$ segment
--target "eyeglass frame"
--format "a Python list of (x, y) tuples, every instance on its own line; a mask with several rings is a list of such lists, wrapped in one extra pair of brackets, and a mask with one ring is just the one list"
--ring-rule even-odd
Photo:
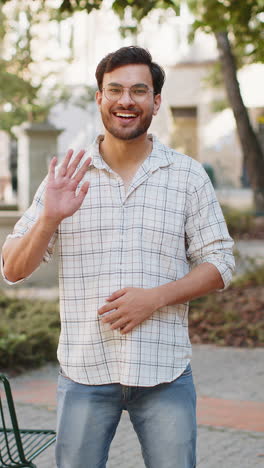
[(125, 88), (126, 89), (127, 89), (129, 93), (130, 98), (135, 102), (138, 102), (132, 97), (130, 92), (131, 88), (137, 87), (137, 86), (142, 88), (143, 89), (147, 89), (146, 97), (148, 92), (151, 92), (153, 95), (154, 96), (158, 94), (160, 94), (151, 89), (146, 84), (142, 83), (135, 83), (137, 84), (130, 86), (132, 87), (125, 87), (121, 85), (118, 83), (108, 83), (107, 86), (115, 86), (121, 88), (122, 92), (120, 96), (117, 97), (117, 99), (109, 99), (106, 94), (106, 87), (104, 87), (101, 89), (101, 93), (103, 93), (106, 99), (111, 102), (116, 102), (123, 96)]

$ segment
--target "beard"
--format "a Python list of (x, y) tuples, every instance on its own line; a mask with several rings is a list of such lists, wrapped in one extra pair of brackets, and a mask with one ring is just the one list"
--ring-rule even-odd
[[(101, 110), (101, 116), (103, 124), (106, 130), (113, 136), (118, 139), (126, 141), (131, 140), (137, 138), (147, 132), (150, 125), (153, 117), (152, 110), (142, 119), (138, 123), (135, 127), (131, 128), (127, 127), (123, 127), (113, 122), (111, 118), (112, 114), (106, 113)], [(124, 109), (121, 110), (124, 112)]]

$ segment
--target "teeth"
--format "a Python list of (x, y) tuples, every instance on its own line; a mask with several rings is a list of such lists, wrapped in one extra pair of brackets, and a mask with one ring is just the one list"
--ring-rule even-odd
[(114, 114), (119, 117), (124, 117), (128, 118), (133, 117), (137, 117), (137, 115), (135, 114), (129, 114), (119, 113)]

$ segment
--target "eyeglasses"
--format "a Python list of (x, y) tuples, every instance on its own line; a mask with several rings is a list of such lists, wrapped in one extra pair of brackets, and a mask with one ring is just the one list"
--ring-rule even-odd
[(115, 84), (108, 84), (107, 86), (103, 88), (103, 91), (105, 96), (109, 101), (113, 101), (114, 102), (119, 100), (123, 95), (125, 89), (127, 89), (129, 93), (130, 98), (134, 101), (137, 102), (143, 102), (147, 97), (149, 93), (155, 94), (153, 90), (152, 90), (146, 85), (141, 84), (139, 85), (134, 85), (128, 88), (121, 85)]

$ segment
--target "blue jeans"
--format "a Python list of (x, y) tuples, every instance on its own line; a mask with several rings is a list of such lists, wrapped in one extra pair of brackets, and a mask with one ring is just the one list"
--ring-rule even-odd
[(121, 416), (122, 410), (127, 410), (141, 445), (144, 460), (146, 468), (195, 468), (196, 461), (196, 395), (192, 377), (191, 368), (189, 364), (183, 374), (173, 382), (165, 383), (152, 387), (129, 387), (118, 384), (91, 386), (76, 383), (61, 375), (59, 376), (58, 391), (58, 419), (57, 428), (56, 459), (58, 468), (105, 468), (108, 457), (109, 448)]

